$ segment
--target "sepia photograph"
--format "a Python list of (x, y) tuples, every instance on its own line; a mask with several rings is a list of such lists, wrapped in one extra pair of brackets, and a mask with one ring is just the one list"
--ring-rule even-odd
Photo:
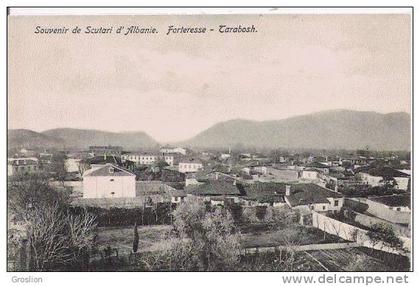
[(7, 257), (7, 272), (408, 272), (413, 270), (412, 133), (413, 51), (412, 8), (306, 9), (302, 8), (226, 9), (207, 9), (203, 12), (192, 9), (132, 9), (104, 8), (105, 12), (95, 14), (85, 7), (80, 14), (66, 9), (8, 7), (7, 12)]

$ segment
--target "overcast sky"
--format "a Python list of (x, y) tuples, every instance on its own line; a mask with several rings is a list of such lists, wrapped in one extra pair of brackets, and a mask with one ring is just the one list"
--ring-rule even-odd
[[(60, 127), (85, 128), (112, 131), (144, 131), (162, 143), (186, 139), (220, 121), (239, 118), (257, 120), (270, 120), (338, 108), (375, 111), (383, 113), (401, 111), (410, 112), (411, 77), (410, 70), (410, 15), (277, 15), (214, 16), (180, 16), (45, 17), (9, 16), (9, 128), (24, 128), (39, 131)], [(140, 25), (144, 27), (154, 26), (160, 32), (156, 35), (45, 35), (33, 34), (37, 25), (44, 27), (84, 27), (89, 25), (99, 27)], [(193, 35), (166, 35), (168, 25), (215, 28), (215, 32)], [(245, 34), (221, 34), (216, 31), (221, 24), (232, 26), (239, 25), (246, 26), (254, 24), (258, 32)]]

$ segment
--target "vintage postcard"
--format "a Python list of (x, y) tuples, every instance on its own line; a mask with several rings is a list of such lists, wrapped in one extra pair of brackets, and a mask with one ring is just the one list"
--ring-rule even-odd
[(103, 8), (98, 14), (83, 8), (81, 13), (50, 9), (8, 8), (7, 39), (8, 78), (7, 101), (8, 114), (7, 149), (7, 271), (49, 272), (53, 271), (200, 272), (204, 271), (336, 272), (407, 272), (412, 270), (412, 73), (412, 8), (304, 9), (270, 8), (258, 9), (136, 9)]

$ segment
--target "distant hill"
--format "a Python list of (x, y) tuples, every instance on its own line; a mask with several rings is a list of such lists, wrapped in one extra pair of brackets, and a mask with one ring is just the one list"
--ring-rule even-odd
[(121, 146), (126, 149), (133, 149), (145, 147), (152, 147), (156, 145), (156, 141), (144, 132), (132, 132), (118, 133), (94, 130), (61, 128), (59, 129), (53, 129), (42, 132), (43, 134), (57, 138), (59, 138), (65, 142), (66, 146), (75, 147), (86, 147), (94, 145), (114, 145)]
[(410, 150), (410, 115), (406, 113), (396, 113), (382, 114), (374, 112), (366, 112), (346, 110), (334, 110), (272, 121), (231, 120), (219, 123), (200, 133), (189, 140), (179, 143), (190, 147), (217, 148), (240, 146), (263, 148), (274, 148), (278, 147), (289, 148), (341, 149), (355, 149), (368, 147), (373, 150)]
[(60, 147), (64, 146), (64, 143), (61, 139), (49, 136), (45, 134), (40, 133), (25, 129), (12, 129), (8, 131), (8, 142), (9, 148), (31, 148), (36, 147), (53, 148)]
[(32, 131), (26, 129), (24, 134), (18, 130), (9, 130), (9, 148), (17, 146), (19, 147), (34, 148), (41, 147), (52, 148), (50, 147), (60, 148), (64, 147), (71, 148), (83, 148), (85, 149), (93, 145), (116, 145), (121, 146), (125, 149), (149, 148), (154, 146), (158, 143), (144, 132), (130, 132), (118, 133), (94, 130), (63, 128), (53, 129), (39, 133)]

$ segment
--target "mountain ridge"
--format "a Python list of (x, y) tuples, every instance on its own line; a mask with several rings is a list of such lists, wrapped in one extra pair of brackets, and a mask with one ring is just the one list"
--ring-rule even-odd
[[(357, 111), (345, 109), (335, 109), (290, 117), (285, 119), (260, 121), (245, 119), (235, 119), (219, 122), (188, 139), (174, 144), (195, 148), (223, 148), (239, 146), (262, 148), (303, 148), (326, 149), (355, 149), (368, 147), (372, 149), (383, 150), (410, 150), (411, 142), (411, 114), (404, 112), (381, 113), (370, 111)], [(30, 148), (34, 147), (83, 148), (93, 145), (118, 145), (129, 150), (155, 147), (159, 143), (146, 133), (142, 131), (113, 132), (94, 129), (66, 128), (57, 128), (38, 132), (26, 129), (8, 129), (8, 139), (9, 147), (19, 147)]]
[[(18, 137), (22, 129), (12, 129), (8, 130), (9, 139), (8, 139), (9, 147), (24, 148), (41, 148), (44, 143), (46, 148), (87, 148), (94, 145), (117, 145), (127, 149), (134, 149), (139, 147), (150, 148), (156, 146), (157, 142), (151, 137), (143, 131), (133, 132), (128, 133), (112, 132), (93, 129), (65, 128), (56, 128), (43, 131), (44, 132), (37, 132), (30, 130), (26, 130), (23, 135), (24, 139)], [(43, 141), (37, 138), (46, 139)]]
[(267, 148), (305, 148), (328, 149), (355, 149), (369, 147), (373, 149), (384, 150), (410, 150), (411, 121), (410, 114), (405, 112), (382, 113), (367, 111), (356, 111), (344, 109), (338, 109), (319, 112), (276, 120), (257, 121), (244, 119), (237, 119), (220, 122), (201, 132), (195, 136), (178, 144), (201, 148), (209, 147), (216, 148), (239, 145), (248, 147)]

